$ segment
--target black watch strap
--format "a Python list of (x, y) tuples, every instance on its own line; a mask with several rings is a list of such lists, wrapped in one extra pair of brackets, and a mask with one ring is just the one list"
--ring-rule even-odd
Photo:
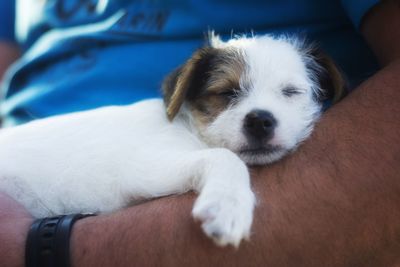
[(78, 220), (88, 216), (92, 216), (95, 214), (72, 214), (70, 215), (63, 215), (40, 219), (35, 220), (29, 231), (26, 244), (25, 257), (25, 267), (70, 267), (70, 237), (73, 224)]

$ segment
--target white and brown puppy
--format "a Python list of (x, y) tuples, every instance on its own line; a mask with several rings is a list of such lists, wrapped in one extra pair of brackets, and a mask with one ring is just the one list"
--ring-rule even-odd
[(110, 212), (142, 200), (194, 190), (200, 194), (193, 208), (193, 216), (201, 221), (204, 232), (220, 245), (238, 245), (242, 239), (249, 236), (252, 221), (255, 198), (250, 186), (249, 172), (246, 165), (266, 164), (279, 159), (293, 149), (309, 135), (321, 111), (321, 101), (327, 97), (339, 98), (343, 91), (343, 79), (332, 62), (313, 49), (294, 39), (265, 36), (248, 38), (240, 37), (224, 42), (213, 35), (210, 45), (197, 51), (183, 66), (169, 76), (163, 85), (164, 102), (160, 99), (148, 100), (127, 106), (115, 106), (38, 120), (17, 127), (0, 130), (0, 190), (5, 191), (21, 203), (37, 217), (68, 213), (91, 212)]

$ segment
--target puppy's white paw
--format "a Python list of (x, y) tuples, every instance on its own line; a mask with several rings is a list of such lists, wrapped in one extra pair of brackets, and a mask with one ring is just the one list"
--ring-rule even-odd
[(214, 192), (209, 192), (200, 195), (195, 204), (192, 213), (194, 218), (201, 221), (202, 228), (206, 235), (213, 239), (217, 245), (223, 246), (232, 245), (238, 247), (242, 239), (247, 239), (249, 238), (251, 226), (253, 218), (253, 212), (255, 201), (254, 194), (250, 191), (244, 195), (242, 191), (241, 193), (236, 195), (232, 193), (216, 191)]

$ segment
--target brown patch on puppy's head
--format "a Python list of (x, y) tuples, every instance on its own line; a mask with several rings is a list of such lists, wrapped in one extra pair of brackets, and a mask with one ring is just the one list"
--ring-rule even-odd
[(240, 89), (240, 79), (244, 70), (244, 62), (243, 58), (238, 51), (210, 47), (206, 47), (196, 51), (190, 59), (182, 66), (176, 70), (166, 78), (163, 84), (164, 101), (166, 106), (168, 119), (172, 120), (177, 114), (184, 102), (187, 102), (191, 112), (196, 119), (202, 123), (208, 123), (227, 107), (237, 95)]
[(166, 78), (163, 84), (164, 101), (166, 106), (168, 118), (171, 120), (175, 117), (186, 98), (196, 93), (207, 80), (209, 75), (208, 72), (212, 63), (212, 60), (216, 53), (215, 49), (209, 47), (200, 49), (194, 53), (190, 59)]

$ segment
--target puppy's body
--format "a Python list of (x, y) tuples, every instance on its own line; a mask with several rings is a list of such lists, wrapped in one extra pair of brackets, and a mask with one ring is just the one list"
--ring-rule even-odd
[[(0, 188), (23, 204), (36, 217), (41, 217), (69, 213), (94, 212), (110, 212), (142, 200), (166, 195), (183, 193), (189, 190), (203, 191), (192, 213), (199, 218), (213, 216), (212, 212), (216, 211), (215, 218), (203, 226), (204, 231), (211, 236), (216, 235), (226, 236), (217, 240), (221, 245), (229, 243), (238, 244), (243, 236), (248, 235), (252, 219), (254, 200), (253, 194), (250, 189), (249, 176), (245, 164), (233, 153), (226, 149), (217, 148), (211, 149), (190, 130), (190, 121), (178, 118), (171, 123), (167, 118), (164, 105), (161, 99), (155, 99), (140, 102), (130, 106), (119, 106), (109, 107), (36, 121), (19, 127), (2, 130), (0, 141)], [(225, 225), (229, 225), (228, 230), (220, 229)]]
[(178, 161), (179, 167), (188, 153), (205, 147), (192, 133), (186, 130), (182, 121), (176, 120), (171, 124), (166, 117), (162, 100), (149, 100), (130, 106), (100, 108), (92, 111), (40, 120), (18, 127), (3, 130), (0, 141), (0, 167), (2, 175), (1, 188), (6, 188), (9, 193), (19, 190), (22, 194), (16, 195), (18, 199), (28, 198), (25, 203), (34, 216), (38, 217), (69, 212), (105, 212), (114, 210), (140, 198), (150, 198), (173, 193), (183, 192), (191, 188), (176, 172), (172, 163)]
[(23, 204), (37, 217), (76, 212), (110, 212), (145, 199), (194, 190), (200, 193), (193, 209), (193, 216), (202, 221), (203, 231), (221, 245), (229, 244), (238, 245), (241, 239), (249, 235), (255, 199), (250, 187), (249, 173), (245, 164), (264, 164), (277, 160), (293, 149), (309, 135), (321, 109), (321, 103), (316, 94), (324, 90), (316, 79), (315, 69), (326, 67), (318, 65), (306, 52), (287, 40), (277, 40), (270, 37), (256, 38), (242, 38), (224, 43), (214, 36), (212, 47), (199, 51), (183, 66), (170, 76), (164, 85), (165, 103), (160, 100), (147, 100), (128, 106), (108, 107), (35, 121), (18, 127), (2, 130), (0, 134), (0, 189), (5, 191)]

